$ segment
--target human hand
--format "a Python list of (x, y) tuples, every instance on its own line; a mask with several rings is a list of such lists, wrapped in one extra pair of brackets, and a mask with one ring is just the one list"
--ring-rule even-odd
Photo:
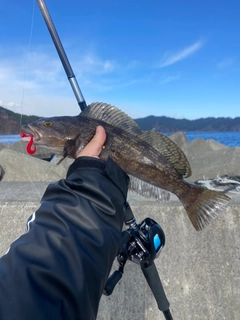
[(96, 129), (96, 132), (93, 138), (77, 156), (76, 158), (83, 156), (88, 156), (98, 158), (102, 150), (104, 144), (106, 140), (106, 134), (105, 130), (102, 126), (98, 126)]

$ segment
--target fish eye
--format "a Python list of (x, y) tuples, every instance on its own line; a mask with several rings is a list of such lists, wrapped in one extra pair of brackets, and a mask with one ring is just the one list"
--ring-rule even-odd
[(47, 127), (51, 127), (53, 123), (50, 121), (44, 121), (44, 126)]

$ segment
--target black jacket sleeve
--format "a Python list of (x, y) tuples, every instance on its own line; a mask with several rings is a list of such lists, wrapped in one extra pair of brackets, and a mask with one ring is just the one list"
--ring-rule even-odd
[(8, 251), (0, 260), (0, 320), (18, 320), (69, 319), (87, 320), (96, 319), (99, 302), (107, 279), (118, 249), (124, 218), (124, 211), (129, 178), (111, 159), (106, 162), (96, 158), (80, 157), (70, 167), (66, 179), (50, 184), (43, 197), (39, 208), (28, 221), (27, 232), (17, 239), (11, 246)]

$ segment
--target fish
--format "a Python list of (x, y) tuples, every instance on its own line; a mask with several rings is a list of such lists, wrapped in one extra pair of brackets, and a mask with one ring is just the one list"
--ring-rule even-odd
[[(210, 190), (204, 187), (190, 183), (186, 180), (192, 173), (190, 165), (184, 152), (170, 138), (165, 135), (155, 131), (142, 131), (134, 120), (116, 107), (109, 104), (96, 102), (89, 105), (78, 116), (63, 116), (43, 118), (22, 126), (21, 129), (25, 136), (33, 136), (34, 145), (38, 145), (46, 147), (56, 154), (61, 154), (63, 157), (61, 161), (67, 157), (74, 158), (86, 145), (91, 140), (95, 133), (96, 127), (100, 125), (105, 128), (107, 138), (99, 158), (106, 161), (109, 157), (124, 171), (135, 181), (129, 186), (137, 192), (141, 189), (155, 188), (162, 189), (174, 194), (178, 197), (186, 211), (189, 218), (196, 230), (201, 230), (219, 215), (225, 208), (230, 200), (229, 197), (221, 192)], [(138, 185), (136, 181), (142, 182)]]

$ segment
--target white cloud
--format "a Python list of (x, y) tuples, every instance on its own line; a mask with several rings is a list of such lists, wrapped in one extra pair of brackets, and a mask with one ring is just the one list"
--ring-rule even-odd
[[(72, 115), (78, 113), (79, 109), (63, 68), (60, 61), (56, 56), (52, 57), (50, 52), (41, 48), (41, 49), (29, 52), (27, 56), (20, 50), (16, 49), (15, 56), (1, 55), (0, 64), (0, 98), (3, 106), (15, 112), (26, 114), (35, 114), (43, 116), (66, 114)], [(148, 77), (138, 76), (138, 74), (133, 74), (132, 69), (136, 69), (140, 64), (136, 61), (125, 61), (120, 64), (116, 61), (111, 59), (105, 59), (93, 53), (81, 56), (74, 57), (71, 62), (83, 94), (87, 101), (96, 101), (95, 97), (116, 90), (126, 87), (133, 87), (142, 82), (150, 81)]]
[(46, 55), (31, 53), (28, 57), (25, 66), (22, 62), (23, 59), (19, 58), (12, 58), (8, 60), (6, 59), (0, 61), (0, 86), (5, 87), (6, 85), (11, 83), (12, 87), (21, 85), (25, 82), (25, 78), (27, 84), (32, 87), (36, 87), (39, 82), (44, 83), (52, 82), (56, 81), (56, 84), (62, 69), (60, 62), (55, 59), (51, 59)]
[(76, 61), (74, 63), (77, 67), (76, 69), (80, 71), (80, 73), (85, 75), (90, 73), (93, 74), (103, 74), (110, 73), (115, 70), (116, 66), (116, 62), (107, 59), (105, 60), (102, 59), (93, 54), (89, 54), (82, 57), (81, 57)]
[(166, 54), (158, 66), (160, 68), (166, 67), (176, 63), (181, 60), (185, 59), (190, 56), (196, 52), (204, 45), (204, 41), (202, 40), (198, 40), (198, 41), (191, 45), (183, 49), (182, 50), (172, 54)]
[(217, 67), (221, 69), (224, 69), (229, 67), (232, 66), (233, 62), (234, 64), (234, 58), (232, 57), (226, 57), (218, 63)]
[(180, 75), (175, 75), (171, 76), (168, 76), (161, 81), (159, 82), (163, 84), (168, 83), (179, 80), (180, 79)]
[(67, 82), (63, 69), (59, 60), (50, 58), (47, 54), (32, 52), (28, 54), (27, 58), (18, 52), (15, 57), (8, 57), (6, 54), (0, 58), (0, 98), (2, 106), (16, 112), (21, 113), (32, 114), (31, 109), (34, 109), (34, 105), (40, 106), (38, 114), (42, 112), (39, 102), (40, 101), (39, 97), (43, 96), (47, 97), (44, 103), (49, 108), (47, 101), (50, 95), (55, 95), (60, 99), (66, 91), (62, 89), (70, 87)]
[[(69, 114), (76, 114), (79, 110), (73, 93), (69, 84), (63, 68), (59, 59), (55, 55), (53, 59), (47, 51), (30, 51), (27, 56), (23, 54), (21, 50), (16, 50), (16, 56), (10, 56), (6, 53), (1, 53), (0, 66), (0, 100), (2, 106), (15, 112), (27, 114), (50, 115), (48, 114), (56, 115), (60, 113)], [(86, 87), (91, 87), (91, 91), (94, 95), (94, 88), (99, 87), (104, 88), (108, 91), (112, 89), (112, 84), (108, 77), (116, 68), (117, 64), (113, 61), (109, 59), (103, 59), (93, 54), (88, 54), (72, 61), (75, 71), (79, 70), (81, 74), (77, 76), (81, 88), (85, 86), (83, 90), (84, 95)], [(72, 112), (68, 107), (72, 105)]]

